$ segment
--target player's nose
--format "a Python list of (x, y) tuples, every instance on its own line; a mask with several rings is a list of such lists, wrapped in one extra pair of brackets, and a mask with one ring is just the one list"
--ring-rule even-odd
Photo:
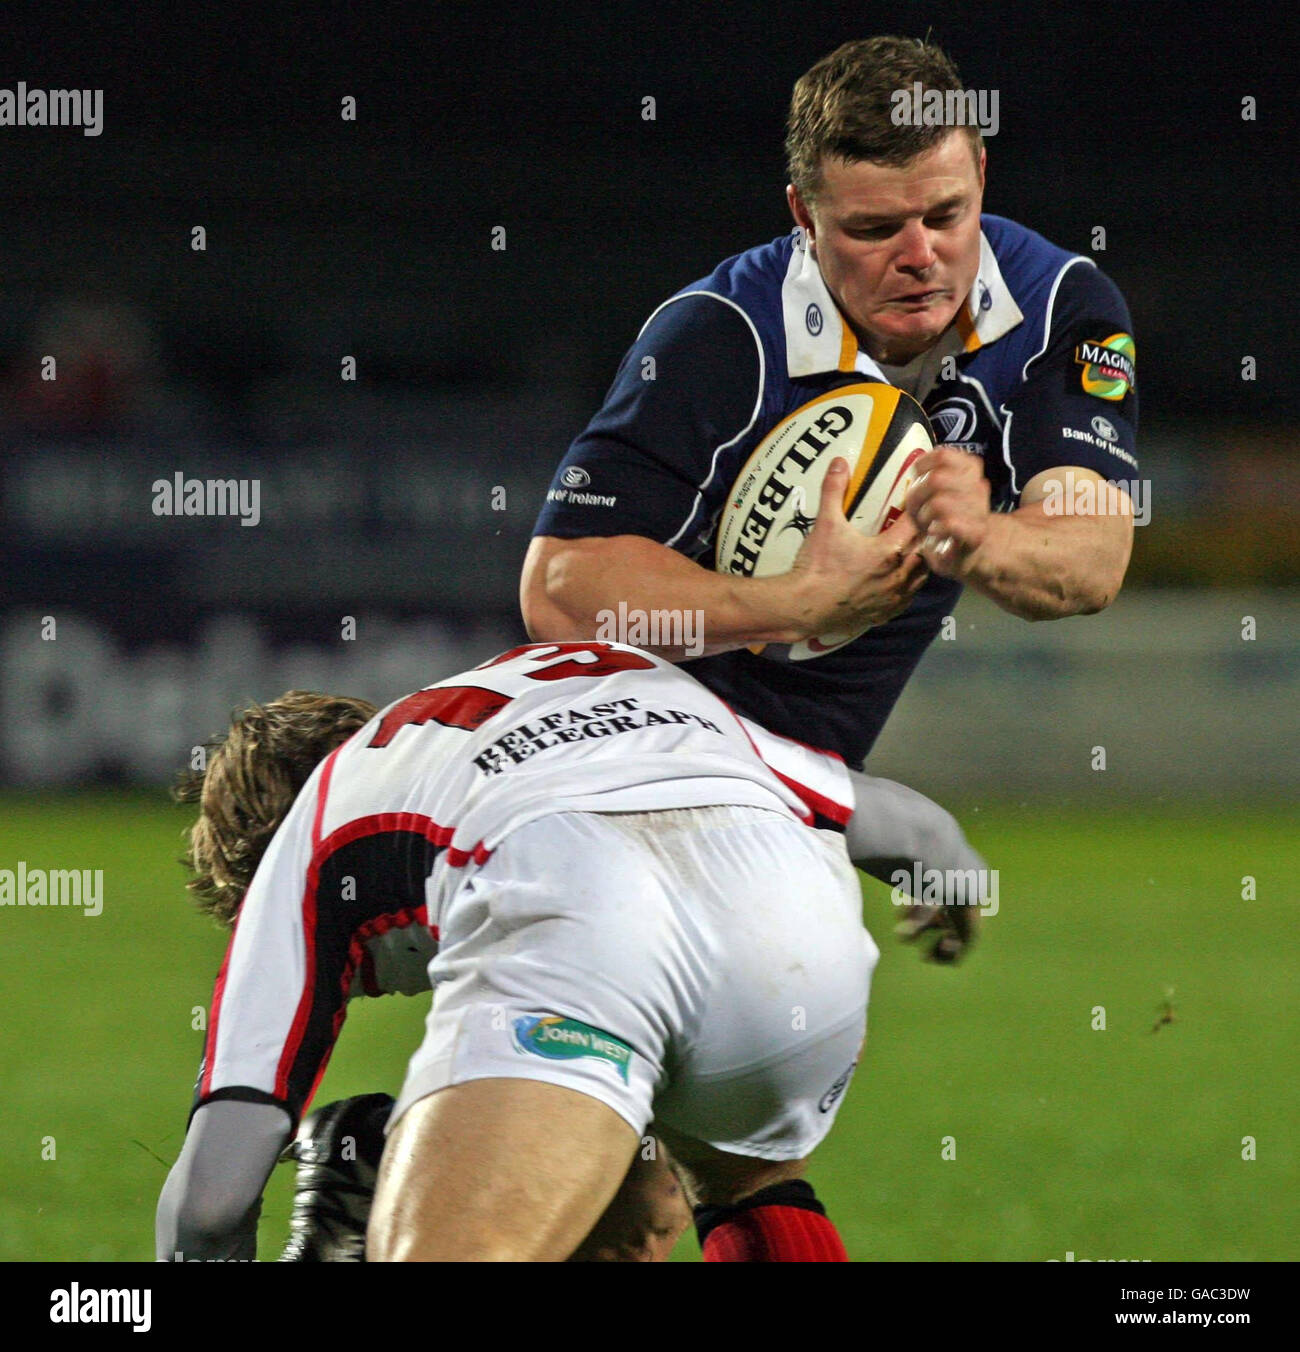
[(932, 240), (931, 233), (920, 220), (906, 222), (899, 240), (899, 252), (896, 260), (899, 267), (907, 271), (923, 273), (933, 266), (937, 259)]

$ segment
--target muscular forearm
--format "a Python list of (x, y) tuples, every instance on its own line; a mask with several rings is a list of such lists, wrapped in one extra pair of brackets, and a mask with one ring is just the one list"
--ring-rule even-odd
[[(652, 649), (672, 661), (765, 642), (792, 643), (827, 632), (858, 633), (903, 611), (929, 574), (916, 552), (917, 530), (906, 517), (874, 537), (864, 537), (845, 519), (842, 506), (848, 485), (848, 462), (836, 456), (823, 481), (816, 520), (787, 574), (751, 579), (715, 572), (646, 537), (630, 535), (572, 540), (540, 536), (531, 544), (520, 585), (524, 621), (533, 640), (616, 639)], [(672, 636), (668, 647), (661, 633), (631, 637), (628, 628), (666, 613)], [(683, 642), (671, 628), (680, 623)]]
[(990, 512), (990, 485), (978, 460), (952, 447), (940, 446), (916, 462), (920, 475), (907, 497), (907, 511), (924, 535), (920, 554), (935, 572), (967, 583), (1010, 612), (1031, 621), (1099, 611), (1109, 605), (1120, 590), (1131, 550), (1134, 520), (1127, 493), (1087, 467), (1065, 466), (1042, 471), (1024, 486), (1019, 509), (1006, 515)]
[(557, 541), (535, 565), (535, 575), (524, 579), (523, 610), (530, 637), (537, 641), (598, 637), (603, 618), (639, 612), (692, 612), (695, 644), (650, 649), (672, 661), (733, 649), (755, 642), (793, 642), (805, 636), (799, 625), (798, 600), (785, 580), (741, 578), (712, 572), (671, 549), (641, 536), (622, 536), (605, 539)]
[(1112, 602), (1120, 589), (1131, 551), (1132, 517), (1047, 515), (1042, 502), (1034, 502), (1006, 515), (991, 515), (986, 538), (972, 557), (962, 580), (1006, 610), (1029, 621), (1099, 612)]

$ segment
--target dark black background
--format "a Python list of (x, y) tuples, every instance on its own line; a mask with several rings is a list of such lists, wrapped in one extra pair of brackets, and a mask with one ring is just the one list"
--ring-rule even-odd
[[(931, 33), (957, 60), (969, 87), (999, 89), (1002, 130), (991, 142), (987, 209), (1024, 221), (1065, 247), (1088, 251), (1092, 226), (1105, 225), (1109, 248), (1095, 257), (1119, 282), (1134, 310), (1148, 416), (1270, 417), (1298, 406), (1291, 310), (1295, 267), (1295, 11), (1287, 5), (745, 4), (452, 4), (420, 6), (5, 6), (0, 83), (105, 89), (105, 133), (95, 140), (68, 130), (0, 130), (0, 351), (16, 342), (40, 295), (74, 282), (127, 290), (147, 303), (166, 331), (173, 360), (236, 409), (249, 384), (268, 371), (333, 360), (343, 338), (362, 348), (364, 379), (397, 382), (572, 382), (593, 400), (652, 305), (728, 255), (788, 229), (780, 137), (793, 80), (839, 41), (878, 32)], [(189, 256), (186, 231), (195, 222), (209, 228), (208, 256)], [(488, 251), (489, 230), (502, 223), (510, 234), (505, 255)], [(1238, 378), (1243, 354), (1260, 359), (1257, 383)], [(358, 123), (338, 119), (343, 94), (358, 98)], [(1240, 99), (1258, 99), (1258, 121), (1241, 121)], [(657, 121), (640, 119), (644, 95), (657, 99)]]

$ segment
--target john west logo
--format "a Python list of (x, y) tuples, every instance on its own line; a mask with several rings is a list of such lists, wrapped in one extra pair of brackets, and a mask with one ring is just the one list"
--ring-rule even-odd
[(1083, 341), (1075, 347), (1075, 361), (1083, 367), (1081, 379), (1083, 390), (1100, 398), (1116, 401), (1122, 400), (1135, 384), (1135, 345), (1132, 336), (1126, 333), (1117, 333), (1098, 341)]
[(587, 1057), (609, 1062), (626, 1084), (632, 1051), (626, 1043), (578, 1020), (556, 1016), (524, 1016), (514, 1020), (514, 1035), (517, 1049), (521, 1052), (538, 1055), (548, 1059), (564, 1060)]

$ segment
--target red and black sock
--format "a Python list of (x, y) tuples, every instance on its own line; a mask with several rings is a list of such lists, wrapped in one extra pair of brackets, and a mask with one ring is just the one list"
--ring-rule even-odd
[(848, 1258), (841, 1239), (810, 1184), (803, 1180), (788, 1180), (760, 1190), (733, 1206), (697, 1206), (694, 1212), (697, 1231), (705, 1262), (848, 1262)]

